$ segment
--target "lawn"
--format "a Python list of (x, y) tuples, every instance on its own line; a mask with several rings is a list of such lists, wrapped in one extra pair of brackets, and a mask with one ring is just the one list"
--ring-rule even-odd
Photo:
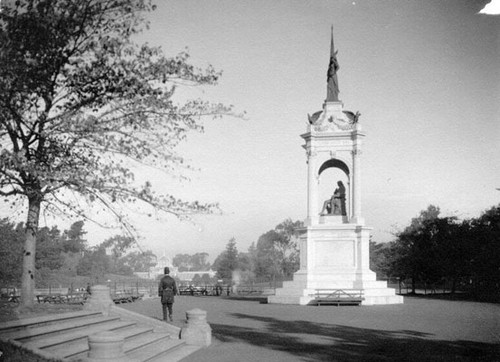
[[(200, 297), (182, 296), (177, 298), (174, 308), (174, 324), (182, 327), (187, 309), (199, 308), (207, 311), (207, 318), (213, 330), (213, 345), (187, 358), (182, 362), (215, 361), (332, 361), (500, 361), (500, 305), (496, 304), (408, 297), (403, 305), (367, 306), (320, 306), (302, 306), (261, 304), (257, 301), (235, 300), (217, 297)], [(122, 307), (156, 318), (161, 318), (161, 308), (158, 298), (126, 305)]]
[[(465, 301), (453, 301), (419, 297), (406, 297), (404, 305), (368, 306), (320, 306), (305, 306), (262, 304), (254, 300), (204, 296), (178, 296), (174, 305), (174, 324), (180, 327), (184, 326), (186, 311), (197, 308), (207, 311), (207, 319), (212, 328), (213, 342), (210, 347), (203, 349), (188, 357), (182, 362), (219, 361), (284, 361), (288, 362), (303, 361), (434, 361), (500, 361), (500, 305), (496, 304)], [(29, 310), (20, 311), (13, 307), (0, 309), (0, 322), (24, 317), (77, 310), (83, 306), (40, 304)], [(157, 297), (119, 306), (157, 319), (161, 319), (161, 305)], [(19, 361), (35, 361), (30, 356), (18, 353)], [(7, 352), (12, 353), (8, 346), (0, 345), (0, 352)]]

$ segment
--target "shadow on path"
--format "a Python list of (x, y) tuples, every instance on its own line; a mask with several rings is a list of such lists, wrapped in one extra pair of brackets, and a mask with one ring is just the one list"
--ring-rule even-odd
[(246, 319), (260, 322), (261, 328), (253, 328), (227, 325), (223, 324), (211, 324), (214, 337), (223, 342), (241, 342), (267, 349), (282, 351), (298, 357), (305, 361), (481, 361), (500, 361), (500, 345), (467, 341), (446, 341), (433, 339), (431, 334), (408, 330), (386, 331), (310, 322), (306, 321), (284, 321), (270, 317), (266, 317), (237, 313), (232, 313), (233, 318)]

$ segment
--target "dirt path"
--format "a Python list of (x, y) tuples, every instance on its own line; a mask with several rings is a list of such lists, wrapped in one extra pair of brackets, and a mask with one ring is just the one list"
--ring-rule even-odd
[[(254, 301), (246, 301), (209, 297), (179, 296), (174, 306), (175, 324), (181, 327), (184, 323), (186, 311), (195, 308), (205, 309), (213, 332), (213, 345), (188, 357), (184, 362), (215, 361), (364, 361), (500, 361), (500, 305), (484, 303), (449, 301), (415, 298), (405, 298), (405, 305), (361, 307), (309, 306), (295, 306), (260, 304)], [(161, 318), (161, 307), (158, 299), (155, 298), (121, 306), (155, 318)]]

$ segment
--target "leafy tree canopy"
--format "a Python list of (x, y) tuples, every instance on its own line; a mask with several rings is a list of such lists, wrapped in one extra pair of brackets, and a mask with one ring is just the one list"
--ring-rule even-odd
[(0, 161), (0, 196), (8, 197), (13, 203), (26, 202), (28, 206), (23, 264), (23, 303), (31, 304), (33, 299), (34, 259), (39, 218), (42, 209), (61, 215), (75, 215), (81, 218), (88, 217), (89, 204), (108, 211), (129, 231), (134, 229), (122, 205), (150, 205), (157, 209), (184, 219), (193, 213), (210, 212), (216, 209), (216, 204), (202, 204), (197, 201), (183, 201), (171, 194), (157, 194), (151, 182), (136, 182), (134, 170), (138, 167), (150, 167), (172, 173), (185, 162), (174, 150), (190, 130), (201, 131), (200, 117), (232, 113), (230, 108), (196, 99), (180, 102), (175, 98), (176, 88), (185, 85), (215, 85), (220, 75), (214, 68), (199, 69), (189, 63), (189, 55), (185, 52), (173, 57), (166, 57), (160, 48), (134, 43), (133, 36), (148, 27), (142, 14), (155, 9), (149, 0), (20, 0), (0, 2)]
[(172, 263), (175, 267), (177, 267), (180, 272), (187, 271), (208, 271), (212, 265), (208, 261), (209, 254), (205, 252), (201, 252), (193, 255), (185, 254), (178, 254), (173, 258)]
[(451, 282), (451, 292), (454, 292), (459, 284), (465, 285), (479, 299), (498, 301), (500, 297), (499, 293), (500, 277), (500, 206), (492, 207), (477, 218), (460, 221), (455, 217), (442, 217), (439, 213), (439, 208), (431, 205), (427, 209), (422, 211), (418, 217), (413, 219), (405, 229), (398, 233), (396, 240), (386, 244), (379, 244), (371, 243), (371, 256), (372, 266), (380, 273), (389, 277), (409, 278), (412, 283), (412, 290), (415, 294), (417, 282), (431, 284), (446, 281)]
[(174, 94), (179, 84), (215, 84), (220, 74), (210, 66), (204, 70), (195, 68), (188, 63), (188, 53), (182, 53), (172, 58), (165, 57), (160, 48), (134, 44), (131, 37), (143, 29), (141, 13), (154, 9), (149, 1), (129, 0), (102, 1), (74, 0), (26, 0), (3, 4), (0, 16), (0, 134), (2, 158), (0, 164), (0, 194), (7, 196), (23, 196), (40, 200), (53, 211), (73, 212), (83, 216), (86, 211), (68, 198), (69, 193), (77, 193), (90, 202), (97, 201), (113, 211), (123, 223), (124, 217), (115, 205), (121, 202), (143, 201), (181, 217), (193, 212), (209, 211), (215, 205), (203, 205), (197, 202), (184, 202), (171, 195), (156, 195), (150, 183), (136, 185), (132, 166), (139, 163), (171, 171), (184, 160), (173, 151), (189, 130), (201, 130), (202, 126), (196, 121), (200, 116), (227, 113), (230, 109), (195, 99), (182, 104), (175, 103)]
[(71, 225), (69, 230), (64, 231), (62, 239), (62, 243), (63, 251), (76, 253), (81, 252), (85, 250), (87, 245), (87, 240), (83, 238), (86, 233), (83, 228), (84, 228), (84, 221), (77, 221)]
[(269, 231), (260, 236), (256, 245), (256, 250), (252, 252), (256, 259), (254, 262), (256, 276), (261, 277), (273, 278), (277, 276), (284, 277), (282, 276), (290, 277), (299, 267), (299, 252), (297, 242), (298, 233), (297, 229), (304, 225), (299, 221), (294, 221), (287, 219), (275, 227), (275, 229)]
[(235, 238), (231, 238), (226, 245), (225, 249), (215, 260), (213, 265), (213, 269), (217, 271), (217, 278), (225, 280), (223, 281), (230, 282), (233, 278), (233, 272), (239, 268), (238, 252)]

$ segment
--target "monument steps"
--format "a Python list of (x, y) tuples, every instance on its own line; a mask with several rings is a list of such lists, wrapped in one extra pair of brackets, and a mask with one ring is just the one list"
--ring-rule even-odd
[(302, 281), (294, 282), (296, 281), (289, 281), (283, 284), (283, 288), (276, 289), (276, 295), (293, 293), (294, 295), (300, 290), (306, 289), (310, 290), (321, 289), (344, 289), (387, 290), (394, 295), (394, 288), (387, 288), (387, 284), (385, 281), (367, 280), (356, 281), (334, 280), (333, 281), (331, 276), (329, 281), (315, 280), (314, 282), (306, 283)]
[[(300, 275), (295, 281), (296, 274), (293, 281), (284, 282), (283, 288), (277, 288), (274, 296), (268, 297), (268, 303), (293, 304), (307, 305), (313, 300), (316, 290), (343, 290), (347, 292), (350, 290), (362, 290), (365, 298), (361, 305), (390, 304), (396, 304), (403, 303), (403, 297), (395, 294), (395, 289), (387, 287), (387, 282), (370, 279), (353, 280), (337, 279), (337, 274), (333, 274), (329, 276), (329, 280), (325, 278), (318, 278), (316, 273), (312, 276), (313, 281), (308, 281)], [(375, 275), (371, 272), (364, 275)]]
[(54, 336), (63, 335), (58, 338), (64, 338), (64, 335), (71, 332), (77, 331), (98, 325), (104, 325), (111, 322), (114, 327), (114, 322), (119, 322), (119, 317), (107, 317), (100, 315), (102, 316), (95, 316), (84, 318), (80, 318), (75, 321), (65, 321), (60, 323), (47, 325), (42, 323), (37, 325), (32, 326), (29, 328), (19, 330), (11, 332), (9, 331), (4, 331), (1, 335), (6, 338), (26, 342), (49, 336)]
[(395, 291), (394, 289), (390, 288), (372, 288), (370, 289), (364, 289), (365, 297), (372, 297), (376, 296), (385, 297), (392, 296), (396, 296)]
[[(48, 347), (41, 347), (46, 351), (53, 354), (57, 355), (62, 358), (68, 358), (75, 359), (82, 358), (86, 357), (88, 350), (88, 340), (86, 336), (77, 340), (69, 341), (68, 343), (64, 343), (64, 347), (62, 350), (60, 347), (63, 343), (54, 346)], [(146, 335), (153, 332), (153, 328), (148, 328), (133, 326), (134, 327), (130, 327), (119, 329), (113, 329), (112, 331), (116, 332), (116, 335), (119, 335), (125, 338), (125, 344), (128, 338), (133, 340), (142, 338), (141, 336), (145, 335), (150, 339), (151, 337)], [(101, 329), (99, 332), (104, 330)]]
[(403, 304), (404, 302), (404, 297), (399, 295), (390, 295), (384, 296), (379, 295), (375, 296), (365, 296), (365, 300), (362, 305), (377, 305), (396, 304)]
[(183, 340), (179, 339), (179, 328), (164, 322), (126, 311), (121, 308), (114, 306), (106, 317), (102, 312), (88, 311), (66, 313), (18, 320), (5, 323), (0, 327), (0, 339), (11, 343), (22, 348), (49, 359), (58, 359), (64, 361), (86, 361), (89, 349), (89, 337), (99, 332), (112, 331), (114, 336), (123, 338), (123, 351), (129, 359), (137, 362), (150, 361), (178, 361), (202, 347), (189, 345)]
[(83, 340), (87, 343), (87, 335), (94, 334), (103, 331), (118, 331), (122, 328), (133, 327), (134, 323), (132, 323), (119, 320), (114, 322), (106, 323), (94, 326), (90, 326), (82, 330), (78, 330), (67, 332), (61, 335), (53, 335), (49, 334), (45, 335), (40, 335), (39, 338), (22, 341), (29, 347), (32, 348), (46, 349), (57, 348), (60, 344), (65, 344), (66, 348)]
[(353, 283), (353, 288), (356, 289), (387, 289), (394, 293), (394, 289), (392, 288), (388, 288), (387, 283), (386, 281), (380, 281), (372, 280), (374, 281), (368, 280), (364, 280), (360, 281), (357, 281)]
[(355, 282), (360, 280), (367, 281), (371, 281), (376, 282), (376, 274), (370, 270), (365, 270), (361, 271), (353, 269), (354, 270), (346, 269), (338, 269), (332, 268), (325, 272), (317, 272), (319, 271), (309, 272), (307, 275), (300, 272), (295, 273), (293, 277), (293, 281), (284, 281), (282, 286), (292, 283), (296, 283), (301, 282), (305, 284), (312, 281), (316, 281), (327, 282), (332, 280), (332, 275), (334, 275), (334, 280), (336, 281)]
[(94, 316), (99, 316), (103, 314), (95, 311), (80, 311), (76, 312), (70, 312), (59, 315), (57, 319), (52, 315), (37, 317), (26, 318), (19, 320), (10, 321), (0, 324), (0, 336), (6, 331), (12, 332), (18, 330), (29, 328), (41, 325), (47, 326), (52, 324), (64, 322), (65, 321), (76, 320), (79, 318)]
[(148, 344), (135, 349), (133, 351), (127, 352), (127, 356), (132, 360), (145, 361), (159, 361), (165, 356), (164, 360), (169, 361), (171, 359), (166, 357), (170, 352), (185, 345), (185, 342), (179, 339), (175, 340), (167, 339), (169, 340), (158, 340), (152, 343), (148, 343)]

